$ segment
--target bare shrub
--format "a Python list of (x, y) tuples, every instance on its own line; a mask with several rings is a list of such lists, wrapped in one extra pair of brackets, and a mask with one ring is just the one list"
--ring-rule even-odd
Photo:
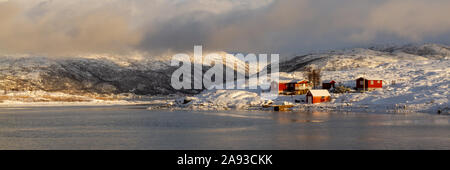
[(344, 86), (337, 86), (334, 90), (333, 92), (336, 93), (348, 93), (352, 91), (352, 89)]
[(321, 82), (321, 70), (316, 67), (315, 65), (310, 65), (312, 66), (305, 67), (304, 77), (306, 77), (309, 82), (312, 83), (314, 89), (318, 88), (320, 86)]

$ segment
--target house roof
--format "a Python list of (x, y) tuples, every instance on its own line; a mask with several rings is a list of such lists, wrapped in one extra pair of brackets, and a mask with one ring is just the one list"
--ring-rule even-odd
[(381, 78), (372, 76), (370, 77), (366, 77), (368, 76), (364, 77), (361, 76), (357, 77), (356, 81), (357, 80), (363, 78), (367, 80), (383, 80)]
[(310, 90), (309, 92), (314, 96), (330, 96), (330, 92), (329, 94), (328, 90)]
[(280, 80), (279, 83), (307, 83), (307, 80)]

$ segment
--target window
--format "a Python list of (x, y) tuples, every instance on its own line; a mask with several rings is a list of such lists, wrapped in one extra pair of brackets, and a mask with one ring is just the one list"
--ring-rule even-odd
[(381, 82), (379, 79), (377, 83), (380, 84)]
[(360, 84), (363, 85), (364, 83), (364, 81), (360, 81)]
[(374, 85), (374, 80), (371, 80), (370, 83), (372, 85)]

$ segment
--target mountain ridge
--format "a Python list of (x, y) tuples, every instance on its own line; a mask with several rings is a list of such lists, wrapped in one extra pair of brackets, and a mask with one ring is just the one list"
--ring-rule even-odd
[[(57, 59), (46, 57), (16, 57), (6, 56), (0, 57), (0, 90), (15, 91), (34, 91), (39, 90), (51, 92), (62, 92), (72, 94), (92, 93), (109, 94), (132, 93), (142, 95), (163, 95), (181, 93), (193, 94), (201, 92), (198, 90), (177, 90), (172, 88), (170, 84), (171, 73), (179, 67), (171, 67), (168, 59), (153, 59), (140, 56), (133, 58), (123, 58), (115, 56), (94, 56)], [(329, 71), (343, 71), (363, 67), (383, 67), (384, 64), (404, 60), (447, 60), (450, 55), (450, 47), (445, 45), (435, 44), (425, 44), (421, 45), (411, 45), (378, 47), (360, 48), (340, 50), (333, 50), (328, 52), (311, 54), (295, 57), (288, 61), (280, 63), (280, 72), (286, 72), (303, 71), (305, 67), (315, 65), (324, 70)], [(207, 70), (208, 66), (204, 66), (203, 70)]]

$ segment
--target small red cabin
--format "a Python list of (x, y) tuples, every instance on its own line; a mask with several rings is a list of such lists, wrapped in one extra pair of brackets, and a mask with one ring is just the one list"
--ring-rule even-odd
[(313, 104), (325, 102), (330, 102), (331, 100), (331, 96), (328, 90), (311, 90), (307, 93), (306, 98), (306, 102), (309, 104)]
[(376, 79), (368, 79), (361, 77), (356, 80), (356, 88), (359, 90), (373, 90), (382, 88), (382, 80)]
[(329, 81), (323, 82), (322, 87), (322, 89), (328, 89), (328, 90), (332, 88), (335, 88), (335, 83), (337, 83), (333, 80)]

